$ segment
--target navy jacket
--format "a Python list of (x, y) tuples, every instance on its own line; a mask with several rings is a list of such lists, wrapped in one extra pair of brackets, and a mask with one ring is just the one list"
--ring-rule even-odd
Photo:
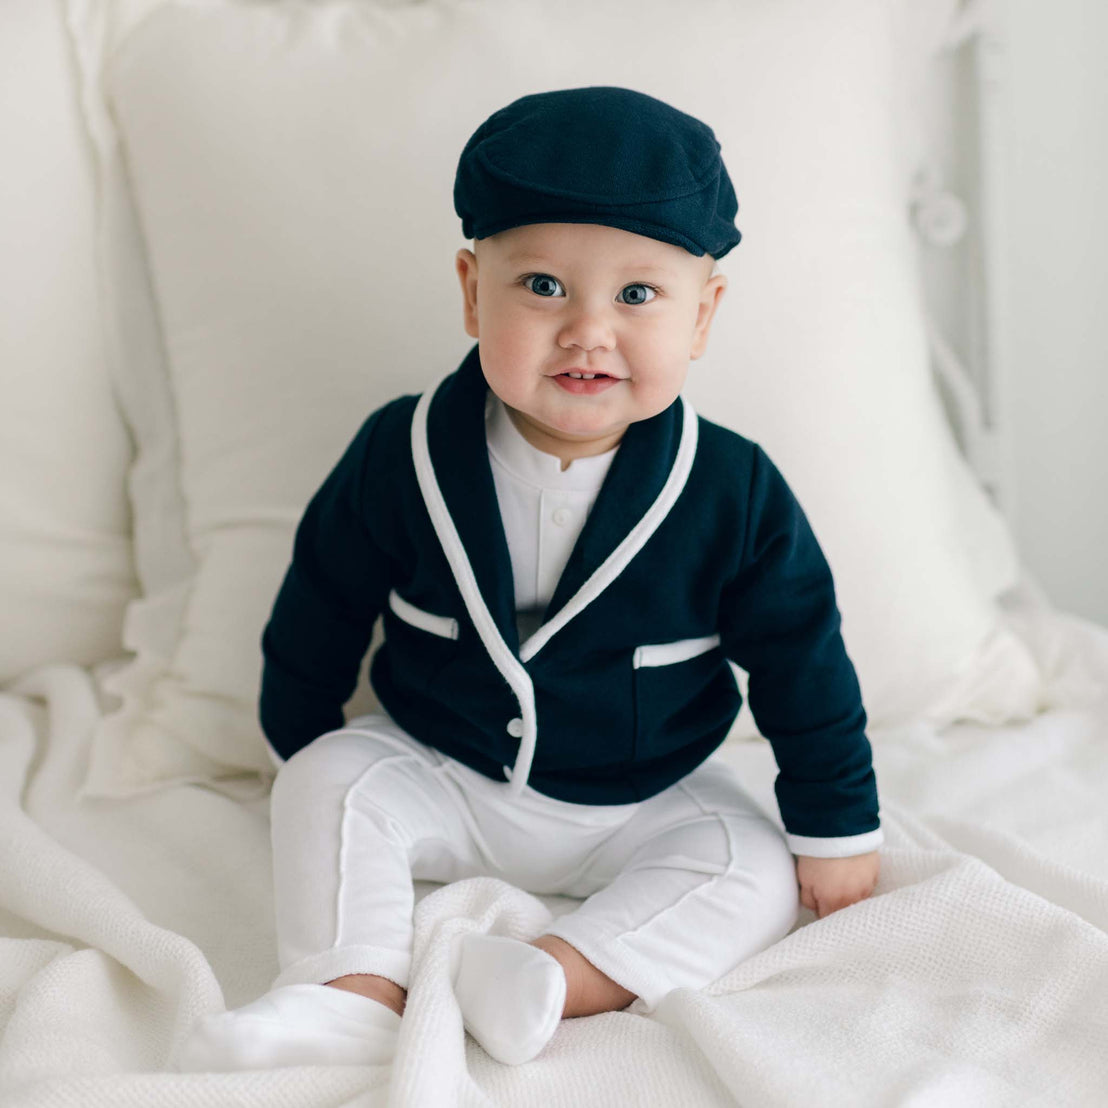
[(742, 703), (729, 660), (746, 670), (751, 710), (779, 765), (775, 790), (785, 829), (796, 836), (851, 837), (879, 828), (878, 801), (859, 683), (842, 641), (831, 572), (804, 513), (776, 466), (756, 443), (695, 414), (683, 396), (658, 415), (629, 425), (537, 631), (519, 643), (512, 569), (487, 452), (484, 411), (487, 389), (476, 343), (457, 368), (424, 394), (400, 397), (371, 413), (307, 507), (295, 535), (293, 555), (262, 637), (261, 727), (281, 760), (322, 734), (340, 728), (378, 615), (383, 615), (385, 640), (371, 659), (370, 683), (388, 714), (415, 738), (488, 776), (577, 804), (623, 804), (652, 796), (692, 771), (722, 743)]

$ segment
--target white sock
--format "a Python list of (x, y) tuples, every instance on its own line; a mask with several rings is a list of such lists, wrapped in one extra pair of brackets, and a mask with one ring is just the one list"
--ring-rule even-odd
[(315, 1064), (389, 1064), (392, 1060), (401, 1017), (384, 1003), (352, 992), (321, 984), (298, 984), (275, 988), (244, 1007), (202, 1017), (174, 1055), (170, 1068), (185, 1072), (221, 1072)]
[(546, 951), (519, 940), (470, 932), (463, 936), (453, 985), (466, 1029), (494, 1059), (506, 1064), (521, 1064), (534, 1058), (552, 1038), (562, 1017), (566, 993), (566, 980), (561, 964)]

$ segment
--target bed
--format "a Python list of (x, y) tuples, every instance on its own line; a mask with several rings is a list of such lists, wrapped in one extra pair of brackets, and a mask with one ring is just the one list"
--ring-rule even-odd
[[(986, 341), (997, 324), (995, 115), (999, 24), (988, 5), (947, 0), (643, 0), (639, 6), (569, 0), (550, 10), (503, 0), (61, 0), (0, 11), (0, 73), (20, 91), (2, 200), (7, 401), (0, 422), (0, 1102), (7, 1108), (150, 1105), (331, 1106), (555, 1105), (1098, 1106), (1108, 1102), (1108, 629), (1056, 607), (1020, 558), (1008, 527), (1000, 344)], [(452, 953), (468, 929), (531, 939), (575, 901), (532, 894), (490, 877), (417, 886), (415, 970), (392, 1067), (293, 1067), (231, 1075), (168, 1072), (169, 1055), (200, 1014), (247, 1003), (276, 976), (267, 805), (273, 770), (255, 719), (261, 633), (305, 501), (372, 406), (432, 383), (465, 353), (451, 254), (462, 244), (449, 197), (463, 138), (494, 108), (529, 90), (603, 83), (635, 86), (711, 121), (737, 187), (744, 243), (720, 264), (730, 281), (710, 346), (686, 386), (697, 410), (761, 442), (790, 478), (834, 569), (845, 638), (866, 698), (885, 838), (874, 896), (820, 919), (805, 908), (791, 934), (702, 990), (676, 989), (650, 1014), (635, 1008), (567, 1021), (532, 1064), (502, 1067), (465, 1034), (449, 982)], [(745, 705), (719, 752), (775, 821), (773, 753)], [(347, 717), (374, 707), (364, 668)]]

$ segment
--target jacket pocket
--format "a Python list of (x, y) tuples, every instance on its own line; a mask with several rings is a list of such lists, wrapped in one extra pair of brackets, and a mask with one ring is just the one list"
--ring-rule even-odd
[(444, 638), (457, 639), (459, 631), (457, 619), (433, 614), (417, 607), (403, 598), (393, 588), (388, 595), (389, 607), (400, 619), (412, 626)]
[(681, 640), (668, 643), (638, 646), (634, 651), (633, 664), (636, 669), (644, 666), (654, 667), (673, 664), (696, 657), (712, 649), (720, 644), (720, 636), (716, 634), (708, 636)]
[[(457, 657), (460, 648), (458, 620), (430, 612), (413, 604), (392, 590), (384, 614), (384, 642), (375, 657), (371, 674), (373, 680), (383, 679), (393, 699), (424, 698), (440, 671)], [(403, 710), (394, 703), (393, 710)]]
[(734, 675), (720, 646), (720, 635), (712, 635), (639, 646), (633, 652), (633, 677), (635, 708), (635, 760), (646, 760), (661, 757), (691, 744), (722, 736), (733, 722), (741, 703)]

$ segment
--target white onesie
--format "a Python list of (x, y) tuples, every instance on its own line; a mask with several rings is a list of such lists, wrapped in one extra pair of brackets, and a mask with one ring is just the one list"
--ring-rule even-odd
[(526, 640), (540, 625), (542, 614), (553, 595), (560, 576), (620, 445), (600, 454), (575, 460), (563, 471), (560, 459), (531, 445), (516, 427), (502, 401), (489, 389), (485, 413), (489, 458), (512, 563), (520, 643)]
[[(553, 799), (525, 785), (520, 795), (410, 736), (382, 711), (351, 719), (342, 729), (320, 736), (292, 755), (277, 772), (271, 803), (278, 975), (270, 992), (247, 1007), (202, 1019), (179, 1056), (181, 1069), (229, 1069), (312, 1061), (384, 1062), (392, 1055), (399, 1019), (381, 1003), (317, 986), (347, 974), (377, 974), (407, 989), (411, 970), (415, 879), (446, 883), (489, 874), (536, 894), (563, 894), (583, 902), (547, 925), (544, 933), (561, 938), (636, 997), (628, 1011), (645, 1015), (673, 988), (703, 986), (790, 931), (799, 909), (795, 865), (782, 831), (762, 813), (726, 765), (712, 758), (667, 789), (643, 801), (619, 805), (582, 805)], [(536, 629), (620, 446), (561, 468), (561, 460), (532, 446), (516, 428), (503, 404), (490, 390), (485, 413), (489, 459), (511, 559), (521, 643)], [(525, 1062), (543, 1048), (560, 1021), (566, 981), (560, 967), (546, 951), (501, 935), (467, 934), (453, 984), (469, 1031), (501, 1062)]]
[[(707, 983), (729, 966), (784, 934), (795, 921), (798, 902), (794, 863), (782, 832), (761, 812), (726, 765), (712, 758), (666, 790), (643, 801), (613, 805), (576, 804), (551, 798), (526, 785), (517, 798), (498, 782), (410, 736), (383, 711), (349, 720), (344, 728), (317, 738), (291, 756), (278, 773), (271, 800), (280, 985), (328, 980), (346, 973), (375, 973), (407, 988), (410, 965), (414, 879), (448, 882), (487, 873), (538, 894), (562, 893), (586, 902), (551, 925), (547, 933), (563, 938), (611, 977), (635, 992), (648, 1009), (673, 986)], [(529, 444), (490, 390), (485, 413), (489, 458), (512, 562), (521, 641), (537, 626), (619, 448), (574, 461), (563, 471), (560, 459)], [(688, 934), (716, 937), (715, 943), (686, 944)]]

